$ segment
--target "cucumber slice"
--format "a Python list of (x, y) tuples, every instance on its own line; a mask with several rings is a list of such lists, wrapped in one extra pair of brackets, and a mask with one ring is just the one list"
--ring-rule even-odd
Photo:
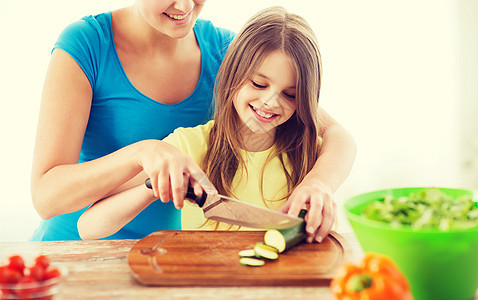
[(278, 252), (276, 248), (270, 246), (263, 243), (257, 243), (255, 246), (253, 251), (255, 252), (256, 256), (260, 258), (264, 258), (270, 260), (276, 260), (278, 257)]
[(264, 241), (266, 244), (276, 248), (277, 249), (279, 253), (281, 253), (285, 250), (286, 246), (286, 241), (284, 236), (282, 233), (275, 229), (269, 229), (271, 230), (267, 230), (264, 236)]
[(279, 252), (278, 249), (270, 245), (268, 245), (262, 242), (257, 242), (259, 243), (256, 243), (255, 247), (260, 247), (264, 249), (269, 251), (278, 253)]
[(254, 250), (255, 249), (246, 249), (248, 250), (243, 250), (238, 253), (240, 257), (254, 257), (256, 256)]
[(264, 261), (260, 259), (247, 257), (244, 257), (240, 259), (240, 263), (243, 265), (248, 266), (258, 267), (256, 266), (262, 266), (266, 263)]
[[(279, 253), (281, 253), (291, 248), (304, 240), (307, 236), (305, 229), (305, 221), (295, 226), (290, 228), (280, 230), (274, 229), (267, 230), (264, 236), (264, 240), (265, 244), (273, 247), (277, 249)], [(303, 218), (307, 212), (306, 210), (301, 210), (299, 217)]]

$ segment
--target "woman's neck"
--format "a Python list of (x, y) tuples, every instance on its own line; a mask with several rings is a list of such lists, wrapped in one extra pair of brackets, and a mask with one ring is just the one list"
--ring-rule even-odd
[(179, 39), (172, 38), (151, 27), (141, 16), (138, 17), (136, 7), (131, 7), (112, 12), (112, 22), (115, 48), (122, 66), (130, 82), (143, 94), (163, 104), (175, 104), (185, 99), (193, 93), (199, 81), (201, 72), (201, 52), (193, 30), (186, 37)]
[(128, 44), (131, 49), (144, 53), (151, 53), (155, 55), (166, 55), (171, 58), (178, 56), (192, 44), (191, 42), (196, 43), (193, 30), (189, 35), (184, 38), (180, 39), (173, 38), (160, 32), (152, 27), (146, 22), (137, 9), (136, 6), (131, 6), (112, 12), (113, 28), (118, 30), (115, 37), (115, 41), (119, 38), (127, 39)]

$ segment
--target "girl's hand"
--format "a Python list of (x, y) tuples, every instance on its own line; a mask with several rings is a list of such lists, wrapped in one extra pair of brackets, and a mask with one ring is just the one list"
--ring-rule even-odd
[(336, 204), (332, 198), (332, 192), (330, 188), (321, 183), (317, 184), (317, 181), (313, 182), (304, 177), (304, 180), (298, 185), (284, 205), (278, 211), (289, 214), (297, 217), (301, 209), (307, 209), (307, 213), (305, 217), (306, 225), (306, 231), (309, 236), (306, 240), (310, 243), (314, 241), (321, 242), (330, 232), (336, 217)]
[(182, 209), (188, 185), (191, 184), (194, 188), (196, 195), (201, 196), (203, 188), (209, 194), (216, 194), (216, 190), (205, 174), (192, 158), (168, 143), (158, 140), (146, 140), (138, 143), (139, 145), (137, 155), (138, 164), (142, 167), (144, 172), (151, 180), (152, 190), (155, 197), (160, 198), (163, 203), (173, 200), (174, 204), (177, 209)]

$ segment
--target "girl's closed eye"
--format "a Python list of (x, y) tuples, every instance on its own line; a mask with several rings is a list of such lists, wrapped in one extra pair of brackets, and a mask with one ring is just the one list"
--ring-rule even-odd
[(252, 83), (254, 87), (262, 89), (267, 87), (268, 86), (264, 85), (258, 83), (253, 80), (251, 80)]
[(287, 98), (291, 100), (294, 100), (296, 97), (295, 92), (294, 94), (286, 92), (283, 92), (283, 95)]

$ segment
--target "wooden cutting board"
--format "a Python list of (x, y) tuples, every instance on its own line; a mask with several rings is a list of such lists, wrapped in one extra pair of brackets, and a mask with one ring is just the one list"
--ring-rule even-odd
[(138, 241), (129, 252), (128, 262), (135, 278), (140, 283), (146, 285), (181, 286), (323, 286), (328, 285), (335, 272), (336, 268), (343, 262), (351, 259), (351, 248), (342, 236), (337, 233), (333, 232), (321, 243), (302, 243), (283, 253), (279, 254), (279, 259), (272, 261), (267, 261), (263, 267), (252, 267), (244, 266), (239, 263), (238, 251), (252, 248), (256, 242), (263, 242), (264, 231), (157, 231)]

